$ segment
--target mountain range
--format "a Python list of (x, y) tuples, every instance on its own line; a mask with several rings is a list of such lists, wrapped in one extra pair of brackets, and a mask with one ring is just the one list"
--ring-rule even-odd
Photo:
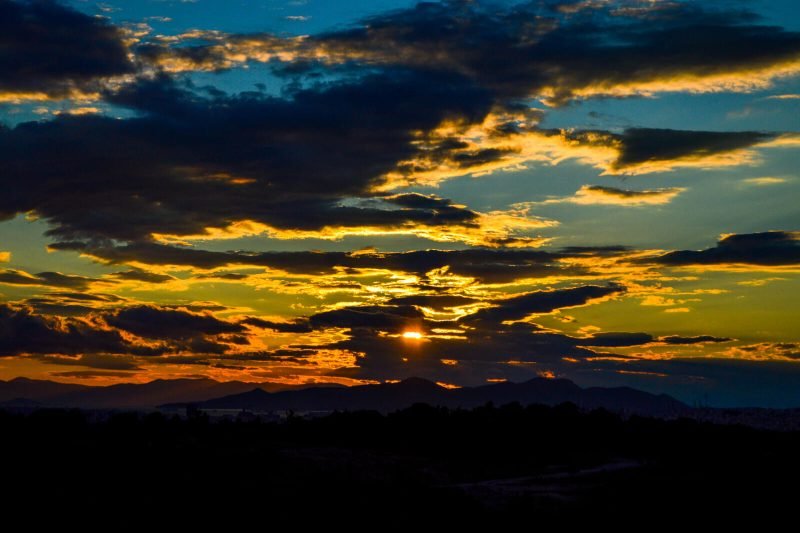
[(209, 379), (157, 380), (142, 384), (129, 383), (106, 386), (89, 386), (23, 378), (0, 382), (0, 406), (31, 409), (37, 407), (62, 407), (92, 409), (149, 409), (159, 407), (170, 409), (192, 405), (202, 409), (235, 409), (262, 412), (274, 411), (315, 412), (341, 410), (375, 410), (383, 412), (398, 410), (416, 403), (425, 403), (438, 406), (471, 408), (491, 402), (497, 405), (510, 403), (555, 405), (567, 401), (587, 409), (601, 407), (614, 411), (655, 415), (669, 415), (689, 410), (685, 404), (667, 395), (656, 395), (630, 388), (582, 388), (569, 380), (536, 378), (522, 383), (505, 382), (481, 386), (450, 389), (420, 378), (410, 378), (399, 382), (348, 387), (332, 385), (276, 390), (274, 384), (258, 384), (239, 382), (219, 382)]
[(0, 407), (62, 407), (90, 409), (129, 409), (152, 408), (160, 404), (176, 402), (199, 402), (213, 398), (253, 390), (254, 383), (232, 382), (220, 382), (209, 379), (191, 379), (157, 380), (142, 384), (126, 383), (107, 386), (91, 386), (21, 378), (16, 378), (9, 381), (0, 381)]
[(566, 402), (572, 402), (583, 408), (591, 409), (601, 407), (614, 411), (656, 415), (667, 415), (688, 410), (686, 405), (667, 395), (656, 395), (629, 388), (582, 388), (569, 380), (536, 378), (522, 383), (505, 382), (474, 387), (446, 388), (421, 378), (410, 378), (399, 382), (349, 387), (321, 387), (271, 392), (259, 388), (198, 403), (196, 407), (203, 409), (243, 409), (256, 412), (283, 411), (303, 412), (366, 409), (388, 412), (404, 408), (416, 403), (424, 403), (436, 406), (470, 408), (491, 403), (498, 405), (510, 403), (555, 405)]

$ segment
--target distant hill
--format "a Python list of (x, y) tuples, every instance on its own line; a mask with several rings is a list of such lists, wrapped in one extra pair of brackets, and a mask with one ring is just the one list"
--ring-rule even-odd
[(292, 411), (296, 412), (346, 410), (375, 410), (385, 412), (401, 409), (416, 403), (424, 403), (437, 406), (471, 408), (491, 402), (497, 405), (510, 403), (555, 405), (569, 401), (583, 408), (590, 409), (602, 407), (613, 411), (654, 415), (670, 415), (690, 410), (688, 406), (667, 395), (656, 395), (629, 388), (581, 388), (569, 380), (537, 378), (521, 383), (503, 383), (455, 389), (448, 389), (421, 378), (410, 378), (397, 383), (358, 386), (346, 388), (321, 387), (270, 393), (261, 389), (255, 389), (198, 403), (197, 407), (204, 409), (244, 409), (254, 411)]
[(499, 405), (511, 403), (553, 405), (570, 402), (587, 409), (603, 407), (613, 411), (657, 415), (668, 415), (689, 410), (686, 405), (667, 395), (656, 395), (629, 388), (582, 388), (568, 380), (536, 378), (522, 383), (502, 383), (455, 389), (449, 389), (420, 378), (411, 378), (395, 383), (346, 387), (335, 385), (281, 388), (273, 384), (257, 384), (241, 382), (220, 382), (209, 379), (156, 380), (142, 384), (129, 383), (106, 386), (88, 386), (22, 378), (0, 382), (0, 407), (12, 408), (21, 406), (62, 407), (92, 409), (137, 409), (185, 406), (191, 404), (207, 409), (244, 409), (252, 411), (292, 411), (296, 412), (374, 410), (385, 412), (401, 409), (419, 402), (437, 406), (472, 408), (490, 402)]
[(17, 378), (10, 381), (0, 381), (0, 402), (7, 407), (19, 406), (23, 400), (37, 403), (43, 407), (63, 407), (93, 409), (124, 409), (151, 408), (163, 403), (182, 402), (196, 402), (215, 397), (239, 393), (253, 389), (254, 384), (239, 382), (219, 382), (209, 379), (192, 379), (158, 380), (142, 384), (120, 384), (108, 386), (91, 386), (61, 383), (44, 380), (34, 380), (23, 378)]
[(165, 403), (180, 402), (195, 402), (202, 401), (214, 396), (236, 394), (253, 388), (253, 383), (235, 382), (219, 382), (209, 379), (177, 379), (173, 380), (156, 380), (143, 384), (120, 384), (102, 387), (90, 387), (86, 389), (72, 392), (50, 399), (48, 403), (73, 407), (100, 409), (121, 408), (130, 409), (152, 407)]
[(35, 380), (21, 377), (6, 381), (0, 381), (0, 402), (7, 402), (13, 400), (22, 399), (33, 400), (41, 403), (60, 396), (66, 394), (82, 391), (93, 388), (86, 385), (68, 384), (44, 380)]
[[(92, 409), (143, 409), (154, 408), (160, 404), (202, 402), (209, 399), (251, 391), (255, 388), (274, 391), (295, 389), (298, 387), (269, 383), (256, 384), (236, 381), (220, 382), (210, 379), (193, 379), (155, 380), (144, 384), (128, 383), (105, 386), (90, 386), (79, 384), (68, 384), (44, 380), (36, 380), (25, 378), (16, 378), (9, 381), (0, 381), (0, 408), (19, 409), (24, 407), (31, 408), (35, 406)], [(337, 387), (333, 385), (325, 388)]]

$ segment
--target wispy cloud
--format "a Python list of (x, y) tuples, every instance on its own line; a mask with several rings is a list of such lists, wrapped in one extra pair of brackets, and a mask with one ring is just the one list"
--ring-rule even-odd
[(787, 178), (770, 176), (762, 176), (764, 177), (747, 178), (742, 180), (742, 183), (749, 186), (755, 186), (759, 187), (775, 185), (786, 183), (788, 180)]
[(632, 190), (596, 185), (584, 185), (572, 196), (546, 200), (538, 204), (569, 203), (583, 205), (606, 205), (628, 207), (636, 207), (669, 204), (673, 199), (686, 190), (685, 188), (667, 188), (647, 190)]

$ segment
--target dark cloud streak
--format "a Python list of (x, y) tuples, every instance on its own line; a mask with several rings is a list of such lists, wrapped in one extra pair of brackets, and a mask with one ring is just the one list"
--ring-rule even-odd
[(95, 92), (101, 88), (100, 81), (109, 77), (132, 73), (135, 66), (129, 61), (123, 35), (119, 29), (100, 18), (88, 16), (54, 1), (22, 1), (0, 0), (0, 92), (12, 97), (17, 94), (24, 99), (26, 95), (39, 93), (52, 98), (70, 97), (75, 92)]

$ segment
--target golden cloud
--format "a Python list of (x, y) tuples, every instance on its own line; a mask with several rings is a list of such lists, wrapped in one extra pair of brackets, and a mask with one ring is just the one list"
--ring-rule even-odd
[(252, 220), (237, 221), (224, 228), (206, 228), (204, 233), (189, 235), (151, 234), (155, 240), (162, 243), (187, 245), (194, 242), (261, 236), (282, 240), (320, 239), (335, 241), (346, 237), (369, 236), (410, 235), (438, 242), (458, 242), (474, 246), (501, 247), (537, 247), (546, 244), (551, 239), (528, 235), (529, 232), (557, 226), (559, 222), (530, 215), (529, 207), (519, 206), (506, 210), (500, 210), (477, 214), (477, 219), (466, 225), (427, 225), (411, 221), (393, 226), (328, 226), (313, 230), (283, 229)]
[(610, 205), (628, 207), (635, 207), (651, 205), (665, 205), (687, 189), (678, 187), (636, 191), (596, 185), (583, 185), (573, 196), (569, 197), (546, 200), (541, 204), (568, 203), (583, 205)]

